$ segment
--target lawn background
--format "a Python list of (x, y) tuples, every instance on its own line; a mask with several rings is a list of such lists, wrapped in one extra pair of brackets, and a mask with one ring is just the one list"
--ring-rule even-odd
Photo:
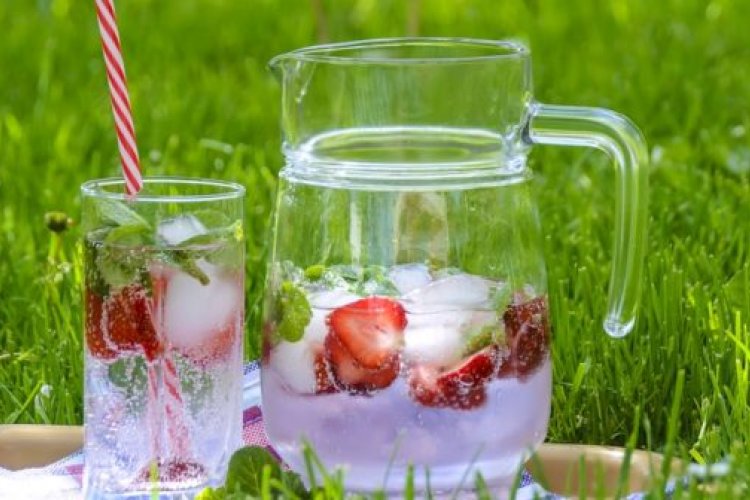
[[(274, 54), (318, 42), (411, 34), (521, 39), (532, 48), (536, 98), (544, 102), (610, 107), (626, 114), (639, 124), (648, 140), (652, 160), (650, 233), (641, 315), (635, 332), (626, 340), (609, 340), (600, 329), (611, 252), (613, 213), (613, 170), (605, 156), (592, 151), (537, 147), (531, 157), (545, 231), (554, 337), (554, 403), (549, 435), (550, 441), (624, 444), (631, 435), (638, 446), (681, 453), (695, 461), (715, 461), (732, 453), (743, 466), (735, 481), (748, 487), (750, 446), (750, 321), (750, 272), (747, 264), (750, 247), (750, 29), (750, 2), (738, 1), (458, 0), (286, 0), (120, 0), (117, 5), (143, 166), (147, 174), (181, 174), (237, 180), (247, 186), (248, 279), (247, 356), (256, 354), (259, 310), (268, 219), (281, 159), (278, 114), (279, 89), (265, 65)], [(79, 236), (76, 226), (59, 236), (46, 229), (43, 214), (57, 209), (79, 219), (78, 186), (87, 179), (118, 174), (118, 162), (92, 2), (68, 0), (4, 0), (0, 6), (0, 278), (0, 423), (80, 424), (82, 420), (82, 355)]]

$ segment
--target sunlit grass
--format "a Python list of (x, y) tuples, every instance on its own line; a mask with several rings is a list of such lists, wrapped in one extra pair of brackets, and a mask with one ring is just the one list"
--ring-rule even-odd
[[(247, 186), (248, 242), (247, 355), (255, 358), (267, 227), (280, 160), (279, 91), (264, 64), (276, 53), (316, 42), (321, 35), (333, 40), (411, 34), (520, 38), (532, 47), (537, 98), (545, 102), (607, 106), (629, 115), (641, 126), (649, 142), (652, 159), (650, 236), (640, 318), (633, 336), (621, 341), (607, 339), (600, 327), (612, 246), (613, 190), (611, 165), (597, 153), (540, 148), (531, 153), (544, 229), (554, 333), (554, 397), (549, 439), (555, 441), (638, 446), (709, 464), (730, 457), (739, 466), (725, 487), (748, 488), (750, 461), (750, 269), (750, 141), (750, 30), (750, 3), (722, 1), (607, 2), (554, 0), (515, 2), (448, 0), (405, 2), (394, 0), (321, 1), (317, 21), (309, 1), (134, 0), (117, 3), (141, 151), (145, 172), (210, 176), (240, 181)], [(62, 210), (78, 220), (78, 186), (87, 179), (119, 173), (92, 2), (7, 0), (0, 5), (0, 184), (0, 418), (3, 422), (80, 423), (82, 419), (82, 351), (78, 230), (75, 226), (60, 235), (50, 233), (42, 222), (45, 211)]]

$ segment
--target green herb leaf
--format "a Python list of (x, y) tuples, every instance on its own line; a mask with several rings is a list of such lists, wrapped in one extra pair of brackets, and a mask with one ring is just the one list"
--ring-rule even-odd
[(141, 356), (120, 357), (107, 367), (107, 374), (109, 381), (125, 395), (125, 400), (129, 410), (135, 412), (139, 412), (143, 410), (144, 402), (142, 397), (137, 397), (138, 394), (142, 394), (145, 390), (147, 382), (147, 368), (145, 359)]
[(499, 324), (489, 324), (482, 327), (480, 331), (469, 337), (465, 345), (462, 356), (465, 357), (475, 353), (494, 343), (499, 342), (504, 336), (500, 327)]
[(325, 286), (329, 288), (338, 288), (345, 287), (351, 292), (358, 295), (378, 295), (395, 296), (399, 295), (398, 290), (390, 279), (389, 279), (385, 270), (382, 266), (368, 266), (362, 267), (346, 265), (338, 265), (330, 267), (323, 272), (322, 280)]
[[(208, 500), (227, 498), (232, 498), (233, 495), (241, 493), (255, 497), (261, 496), (262, 490), (262, 478), (266, 469), (270, 470), (269, 478), (274, 479), (281, 483), (285, 489), (303, 498), (309, 496), (303, 484), (298, 475), (290, 471), (283, 471), (278, 462), (266, 449), (259, 447), (245, 447), (236, 451), (230, 459), (225, 488), (225, 492), (229, 497), (207, 497)], [(278, 498), (282, 495), (276, 494), (273, 498)]]
[(232, 456), (229, 463), (226, 481), (226, 488), (227, 492), (240, 491), (250, 495), (260, 495), (261, 491), (261, 485), (262, 471), (265, 466), (270, 467), (276, 475), (280, 474), (280, 467), (278, 463), (270, 453), (264, 449), (259, 447), (243, 447), (235, 452)]
[(102, 246), (97, 253), (95, 264), (98, 269), (100, 274), (109, 286), (116, 288), (122, 287), (134, 282), (139, 282), (144, 273), (144, 269), (146, 265), (148, 254), (143, 248), (135, 247), (131, 248), (123, 247)]
[(285, 340), (291, 342), (297, 342), (303, 337), (305, 328), (310, 321), (312, 315), (312, 311), (304, 292), (290, 281), (286, 281), (282, 283), (277, 299), (278, 307), (278, 311), (281, 317), (277, 329), (278, 334)]
[(149, 227), (149, 223), (145, 219), (122, 202), (105, 198), (97, 198), (95, 201), (95, 208), (99, 219), (103, 224), (113, 226), (118, 226), (141, 225)]
[(102, 248), (87, 238), (86, 238), (83, 245), (85, 268), (85, 283), (86, 289), (102, 297), (108, 296), (110, 287), (102, 275), (97, 264), (98, 258), (98, 254)]
[(306, 270), (305, 268), (304, 274), (305, 278), (311, 281), (315, 281), (320, 280), (323, 276), (325, 269), (325, 265), (320, 264), (309, 266)]
[[(178, 246), (187, 250), (192, 253), (199, 254), (212, 264), (232, 268), (242, 266), (244, 259), (244, 250), (241, 221), (235, 222), (204, 234), (200, 234), (181, 242)], [(222, 221), (228, 221), (228, 218), (219, 212), (215, 212), (223, 217)], [(198, 211), (212, 213), (215, 211)]]
[(108, 377), (113, 384), (118, 387), (124, 389), (130, 389), (136, 391), (140, 391), (145, 385), (147, 380), (146, 371), (146, 364), (143, 358), (139, 356), (127, 357), (119, 359), (108, 366)]
[(96, 235), (101, 243), (86, 241), (91, 248), (86, 254), (87, 262), (94, 264), (86, 266), (92, 270), (91, 278), (102, 282), (93, 281), (101, 292), (110, 287), (119, 288), (135, 281), (142, 281), (148, 258), (147, 247), (153, 244), (153, 236), (150, 226), (144, 222), (114, 227), (100, 232)]
[(197, 280), (204, 286), (210, 284), (210, 279), (202, 269), (198, 265), (196, 261), (201, 256), (189, 251), (172, 251), (164, 254), (168, 262), (180, 268), (184, 272)]
[(196, 497), (196, 500), (226, 500), (227, 498), (226, 490), (223, 486), (218, 488), (206, 488), (199, 493)]
[(148, 224), (139, 224), (122, 225), (111, 229), (108, 233), (103, 242), (107, 245), (126, 246), (140, 246), (153, 244), (153, 236), (151, 228)]

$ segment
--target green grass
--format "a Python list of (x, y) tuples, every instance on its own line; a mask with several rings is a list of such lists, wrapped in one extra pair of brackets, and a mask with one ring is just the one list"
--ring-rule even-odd
[[(636, 331), (625, 340), (609, 340), (600, 329), (612, 242), (613, 200), (612, 168), (602, 154), (537, 147), (531, 155), (544, 228), (554, 333), (554, 402), (549, 434), (550, 441), (623, 445), (627, 442), (709, 463), (731, 455), (738, 467), (724, 487), (745, 488), (731, 494), (747, 496), (750, 479), (750, 255), (750, 39), (748, 2), (683, 0), (573, 1), (423, 0), (416, 12), (400, 0), (321, 1), (323, 16), (315, 17), (309, 1), (159, 0), (133, 0), (117, 3), (140, 147), (145, 172), (211, 176), (240, 181), (248, 187), (248, 358), (257, 353), (260, 296), (269, 216), (279, 166), (278, 88), (265, 66), (272, 55), (326, 38), (332, 40), (418, 34), (524, 39), (533, 49), (536, 97), (543, 102), (611, 107), (632, 117), (648, 139), (652, 156), (650, 230), (642, 305)], [(76, 226), (59, 236), (47, 231), (42, 218), (47, 211), (61, 210), (78, 220), (78, 186), (87, 179), (119, 173), (92, 2), (65, 0), (4, 0), (0, 6), (0, 212), (0, 422), (78, 424), (82, 419), (82, 353), (80, 279)]]

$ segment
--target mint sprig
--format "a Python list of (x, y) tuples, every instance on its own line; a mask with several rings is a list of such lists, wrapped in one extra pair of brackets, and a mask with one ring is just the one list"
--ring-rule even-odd
[(103, 198), (96, 198), (94, 210), (95, 209), (101, 225), (108, 226), (127, 226), (134, 225), (149, 226), (148, 222), (144, 218), (121, 202), (114, 200)]
[(304, 292), (290, 281), (285, 281), (281, 285), (277, 295), (277, 313), (280, 318), (277, 327), (277, 334), (284, 340), (291, 342), (297, 342), (303, 337), (305, 328), (310, 322), (312, 315), (312, 311), (310, 305)]
[(87, 266), (87, 282), (89, 287), (102, 296), (108, 293), (110, 287), (117, 288), (136, 282), (140, 283), (150, 291), (149, 263), (156, 259), (178, 268), (205, 286), (211, 281), (197, 261), (203, 258), (212, 264), (235, 268), (242, 266), (243, 252), (242, 242), (244, 237), (240, 220), (233, 223), (224, 213), (213, 210), (197, 210), (191, 214), (205, 226), (211, 228), (209, 232), (189, 238), (176, 247), (165, 247), (163, 252), (158, 251), (163, 242), (157, 240), (155, 229), (146, 219), (122, 202), (109, 199), (96, 199), (94, 207), (101, 228), (90, 233), (86, 246), (86, 260), (93, 265)]
[(389, 277), (385, 268), (377, 265), (360, 266), (350, 265), (335, 265), (326, 267), (322, 264), (316, 264), (306, 268), (303, 273), (304, 279), (313, 284), (329, 289), (338, 289), (343, 288), (359, 296), (372, 295), (399, 296), (398, 290)]

